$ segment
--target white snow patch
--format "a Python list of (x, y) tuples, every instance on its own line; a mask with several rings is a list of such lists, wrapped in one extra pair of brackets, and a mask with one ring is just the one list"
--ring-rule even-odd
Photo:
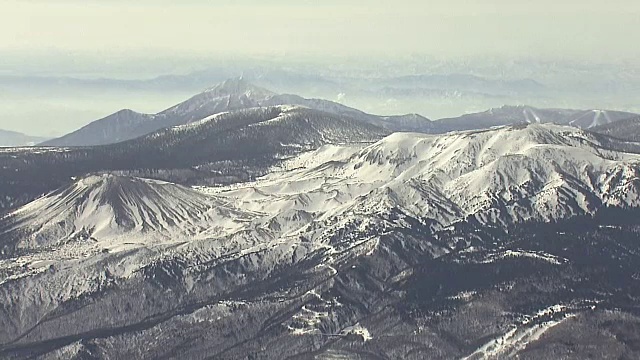
[(346, 328), (342, 330), (341, 334), (346, 335), (352, 334), (359, 335), (363, 338), (365, 342), (372, 340), (373, 340), (373, 338), (368, 329), (358, 323), (352, 326)]

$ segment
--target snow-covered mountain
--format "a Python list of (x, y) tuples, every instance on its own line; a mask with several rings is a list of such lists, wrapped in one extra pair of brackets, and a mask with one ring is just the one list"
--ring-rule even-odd
[(543, 109), (540, 109), (528, 106), (503, 106), (503, 107), (491, 109), (484, 112), (463, 115), (459, 117), (443, 119), (433, 122), (434, 132), (440, 133), (465, 130), (484, 129), (496, 126), (526, 123), (550, 123), (573, 126), (584, 129), (592, 128), (597, 126), (611, 123), (636, 116), (636, 114), (618, 111), (598, 110)]
[[(47, 195), (14, 212), (4, 220), (3, 233), (5, 237), (17, 239), (16, 243), (4, 242), (2, 253), (31, 251), (36, 249), (55, 248), (62, 244), (78, 246), (82, 243), (100, 243), (103, 247), (105, 240), (120, 240), (126, 242), (136, 237), (144, 247), (161, 240), (193, 237), (200, 233), (230, 232), (238, 229), (247, 216), (228, 206), (226, 201), (217, 199), (178, 185), (154, 180), (126, 177), (105, 174), (86, 177), (69, 186)], [(116, 243), (112, 245), (121, 247), (122, 243)]]
[(253, 108), (286, 105), (297, 105), (331, 113), (335, 115), (352, 117), (357, 120), (394, 130), (421, 130), (429, 126), (430, 120), (416, 115), (398, 116), (397, 121), (390, 121), (396, 119), (372, 115), (327, 100), (307, 99), (294, 95), (281, 95), (253, 85), (242, 78), (236, 78), (227, 80), (177, 105), (156, 114), (142, 114), (127, 110), (123, 110), (107, 117), (93, 122), (78, 130), (60, 138), (44, 142), (43, 146), (86, 146), (110, 144), (132, 139), (166, 128), (190, 123), (220, 113)]
[(188, 123), (217, 113), (260, 106), (257, 102), (276, 94), (251, 85), (241, 79), (230, 79), (211, 88), (185, 101), (157, 114), (142, 114), (129, 110), (123, 110), (99, 120), (95, 121), (76, 131), (57, 139), (50, 140), (41, 144), (47, 146), (85, 146), (111, 144), (139, 137), (164, 128)]
[(2, 130), (0, 128), (0, 147), (32, 146), (45, 140), (45, 138), (26, 135), (22, 133), (12, 131)]
[(344, 117), (348, 117), (392, 131), (432, 133), (436, 134), (463, 130), (484, 129), (496, 126), (525, 123), (553, 123), (587, 129), (636, 116), (632, 113), (598, 110), (540, 109), (528, 106), (505, 106), (480, 113), (469, 114), (458, 117), (432, 121), (422, 116), (414, 114), (391, 116), (377, 116), (331, 101), (319, 99), (307, 99), (296, 95), (275, 93), (252, 84), (242, 78), (233, 78), (225, 81), (183, 102), (156, 114), (143, 114), (128, 110), (123, 110), (91, 123), (76, 131), (62, 137), (44, 142), (43, 146), (88, 146), (110, 144), (137, 138), (165, 128), (187, 124), (220, 113), (259, 107), (290, 105), (306, 107)]
[(391, 116), (379, 116), (368, 114), (362, 111), (331, 101), (320, 99), (306, 99), (296, 95), (283, 94), (274, 96), (262, 103), (262, 105), (280, 105), (293, 104), (352, 118), (384, 128), (391, 131), (416, 132), (428, 132), (432, 127), (432, 123), (429, 119), (417, 114), (411, 114)]
[[(395, 133), (373, 143), (345, 141), (353, 137), (329, 125), (341, 122), (293, 116), (310, 109), (277, 107), (250, 111), (275, 113), (255, 123), (255, 115), (238, 118), (232, 112), (152, 134), (139, 144), (153, 144), (158, 138), (166, 149), (195, 149), (184, 145), (204, 146), (199, 136), (212, 128), (226, 128), (243, 120), (249, 122), (226, 134), (255, 141), (251, 129), (262, 135), (276, 129), (294, 130), (304, 123), (305, 142), (321, 145), (272, 163), (269, 173), (254, 180), (224, 186), (188, 188), (166, 182), (106, 174), (85, 176), (0, 218), (0, 298), (4, 305), (0, 315), (0, 355), (17, 358), (40, 357), (173, 358), (180, 357), (233, 359), (259, 356), (274, 358), (314, 356), (328, 358), (381, 354), (393, 359), (503, 358), (527, 353), (547, 356), (560, 346), (583, 356), (594, 349), (556, 331), (611, 335), (597, 349), (618, 355), (636, 356), (634, 327), (640, 323), (637, 307), (637, 267), (640, 263), (636, 210), (640, 205), (640, 154), (610, 150), (615, 140), (572, 127), (547, 124), (533, 124), (438, 135)], [(547, 338), (564, 340), (561, 346)]]
[[(311, 124), (316, 134), (303, 127), (306, 137), (296, 133), (299, 111), (310, 112), (309, 108), (274, 108), (280, 112), (266, 121), (239, 127), (243, 140), (250, 139), (258, 151), (277, 151), (258, 144), (247, 130), (255, 127), (258, 133), (273, 132), (273, 124), (283, 124), (287, 130), (276, 134), (300, 139), (298, 144), (290, 144), (283, 138), (278, 139), (280, 155), (286, 155), (290, 145), (298, 155), (273, 163), (269, 174), (254, 181), (222, 187), (204, 188), (235, 208), (269, 216), (273, 222), (292, 211), (302, 218), (310, 217), (317, 221), (307, 239), (327, 240), (357, 219), (361, 230), (367, 226), (379, 227), (379, 219), (394, 213), (419, 220), (432, 231), (440, 231), (471, 218), (482, 224), (503, 226), (534, 221), (555, 221), (579, 215), (592, 214), (602, 207), (638, 207), (640, 203), (640, 155), (609, 150), (612, 139), (604, 143), (599, 136), (575, 128), (549, 124), (534, 124), (438, 135), (395, 133), (373, 144), (354, 142), (344, 126), (335, 127), (324, 119), (319, 124), (307, 116), (303, 121)], [(202, 221), (207, 209), (222, 204), (201, 199), (196, 192), (165, 182), (104, 175), (85, 178), (10, 213), (4, 235), (16, 233), (22, 237), (34, 228), (33, 239), (55, 239), (63, 242), (79, 237), (98, 237), (103, 232), (120, 234), (134, 229), (140, 232), (148, 230), (168, 231), (175, 227), (186, 233), (179, 224), (193, 225), (192, 220)], [(221, 153), (221, 148), (204, 146), (217, 140), (229, 146), (236, 137), (227, 127), (230, 121), (236, 126), (241, 119), (229, 113), (217, 115), (203, 121), (158, 132), (131, 144), (132, 148), (153, 164), (152, 153), (160, 152), (160, 159), (180, 162), (195, 148), (203, 150), (203, 160), (195, 160), (194, 165)], [(213, 140), (206, 132), (219, 127), (225, 128), (226, 138)], [(231, 147), (233, 153), (220, 159), (243, 160), (239, 143)], [(161, 147), (171, 144), (173, 150), (164, 154)], [(277, 223), (278, 228), (290, 228), (289, 224)], [(300, 151), (304, 144), (310, 144), (305, 153)], [(368, 140), (380, 135), (374, 131)], [(43, 240), (33, 240), (40, 247)], [(254, 113), (245, 119), (256, 119)]]
[(523, 126), (437, 135), (397, 133), (363, 149), (356, 147), (336, 149), (331, 146), (322, 147), (309, 157), (317, 163), (319, 159), (326, 159), (315, 167), (266, 176), (259, 184), (232, 191), (238, 206), (267, 213), (273, 209), (295, 209), (315, 213), (322, 212), (327, 219), (361, 216), (363, 222), (371, 221), (374, 216), (400, 210), (409, 216), (428, 221), (433, 230), (440, 230), (473, 216), (483, 224), (502, 225), (530, 221), (552, 221), (576, 215), (590, 214), (603, 206), (635, 207), (640, 205), (640, 155), (623, 153), (603, 148), (611, 144), (601, 142), (599, 137), (575, 128), (546, 124), (533, 124)]
[(352, 118), (295, 106), (271, 106), (221, 113), (177, 127), (163, 129), (145, 136), (124, 142), (96, 147), (76, 148), (35, 148), (0, 151), (0, 167), (8, 170), (0, 173), (0, 209), (14, 208), (70, 182), (70, 178), (103, 171), (120, 171), (140, 176), (148, 176), (185, 184), (208, 183), (224, 183), (247, 180), (265, 171), (271, 164), (304, 151), (313, 150), (325, 144), (364, 143), (374, 142), (389, 134), (389, 131)]

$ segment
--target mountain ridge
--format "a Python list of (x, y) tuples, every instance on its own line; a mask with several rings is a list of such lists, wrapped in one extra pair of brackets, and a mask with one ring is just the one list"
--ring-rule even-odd
[[(640, 295), (632, 283), (639, 263), (638, 220), (640, 185), (640, 155), (606, 149), (606, 137), (572, 127), (549, 124), (530, 124), (445, 134), (394, 133), (370, 144), (334, 143), (295, 153), (263, 176), (230, 185), (192, 188), (122, 175), (89, 175), (0, 218), (0, 298), (6, 306), (0, 317), (0, 355), (26, 359), (34, 356), (69, 357), (90, 354), (123, 358), (194, 357), (212, 356), (222, 359), (262, 356), (269, 358), (379, 354), (395, 359), (499, 358), (513, 354), (554, 354), (557, 339), (581, 357), (595, 348), (562, 333), (616, 333), (597, 349), (633, 357), (640, 314), (633, 299)], [(236, 111), (147, 135), (148, 142), (174, 134), (188, 144), (209, 126), (223, 126), (245, 121), (263, 135), (272, 126), (311, 121), (308, 116), (289, 118), (306, 107), (245, 110), (254, 115), (238, 119)], [(104, 232), (98, 207), (121, 208), (121, 223)], [(75, 228), (60, 232), (59, 213)], [(632, 330), (612, 329), (606, 321), (627, 325)], [(166, 233), (167, 224), (178, 224), (168, 236), (151, 237)], [(47, 242), (32, 241), (44, 229)], [(86, 239), (73, 236), (78, 229), (86, 229)], [(136, 208), (151, 216), (131, 217)], [(255, 121), (255, 114), (268, 111), (263, 121)], [(148, 233), (137, 231), (146, 221)], [(166, 187), (171, 195), (156, 189)]]
[[(155, 132), (162, 129), (194, 122), (218, 113), (261, 107), (288, 105), (300, 105), (342, 116), (348, 116), (361, 121), (393, 130), (398, 130), (394, 127), (395, 121), (390, 121), (386, 118), (368, 114), (331, 101), (315, 99), (306, 99), (295, 95), (277, 94), (265, 89), (253, 85), (241, 78), (227, 80), (157, 114), (141, 114), (127, 110), (123, 110), (89, 124), (80, 129), (62, 137), (42, 143), (43, 146), (81, 146), (104, 145), (129, 140)], [(429, 120), (416, 115), (396, 117), (406, 122), (401, 128), (418, 129), (428, 127)]]
[(353, 119), (302, 107), (282, 106), (252, 108), (218, 114), (173, 128), (164, 128), (153, 133), (119, 143), (92, 147), (40, 147), (0, 151), (0, 163), (3, 168), (12, 170), (0, 173), (0, 208), (6, 210), (20, 205), (70, 182), (70, 178), (103, 171), (116, 171), (177, 182), (188, 185), (198, 184), (223, 183), (248, 180), (284, 158), (331, 143), (373, 142), (387, 135), (390, 131)]
[(625, 140), (637, 142), (640, 141), (640, 116), (636, 116), (628, 119), (623, 120), (613, 123), (600, 125), (591, 129), (592, 131), (620, 139)]
[[(553, 334), (553, 326), (570, 326), (572, 317), (600, 316), (610, 307), (596, 299), (624, 309), (619, 321), (636, 321), (632, 310), (616, 299), (593, 266), (604, 260), (591, 253), (580, 255), (584, 246), (551, 230), (560, 240), (528, 235), (527, 224), (590, 217), (612, 206), (639, 208), (640, 155), (603, 149), (599, 136), (571, 127), (546, 124), (531, 124), (441, 135), (396, 133), (369, 145), (343, 144), (327, 145), (290, 159), (292, 170), (276, 169), (252, 182), (194, 190), (163, 182), (110, 175), (91, 175), (0, 218), (3, 249), (0, 259), (0, 298), (8, 305), (1, 317), (0, 352), (21, 358), (40, 354), (81, 354), (89, 344), (102, 353), (154, 358), (165, 348), (178, 349), (180, 342), (204, 336), (207, 340), (191, 342), (189, 354), (208, 353), (224, 359), (250, 355), (254, 344), (270, 344), (271, 357), (319, 352), (329, 356), (363, 348), (374, 353), (393, 352), (392, 358), (408, 358), (399, 348), (375, 349), (378, 341), (405, 341), (408, 332), (425, 344), (413, 358), (423, 358), (435, 341), (442, 358), (508, 354), (539, 340), (530, 331)], [(201, 133), (202, 126), (222, 125), (233, 112), (148, 135), (149, 139), (171, 133)], [(141, 354), (138, 344), (157, 335), (165, 339), (162, 346), (151, 346), (152, 353)], [(607, 242), (591, 236), (591, 246), (600, 246), (608, 261), (618, 261)], [(287, 123), (287, 113), (310, 109), (279, 107), (273, 124)], [(543, 284), (568, 288), (575, 294), (567, 300)], [(614, 275), (628, 278), (634, 263), (617, 262), (622, 270)], [(467, 310), (482, 324), (477, 328), (464, 327)], [(101, 226), (103, 209), (114, 209), (108, 227)], [(536, 297), (522, 295), (529, 283), (539, 287)], [(505, 323), (488, 327), (482, 314)], [(75, 227), (60, 232), (60, 216)], [(40, 319), (53, 310), (58, 315), (43, 323)], [(620, 249), (628, 248), (634, 241), (622, 239)], [(178, 337), (176, 345), (161, 328)], [(436, 335), (441, 331), (449, 332), (449, 341)], [(169, 227), (179, 231), (160, 238)], [(44, 230), (46, 242), (34, 240)], [(583, 325), (573, 328), (600, 329), (595, 325)], [(526, 227), (513, 235), (501, 232)], [(140, 225), (147, 223), (148, 233), (140, 232)], [(588, 269), (579, 267), (587, 255)]]
[(476, 130), (495, 126), (520, 124), (527, 123), (555, 123), (561, 125), (569, 125), (581, 128), (586, 129), (636, 116), (638, 114), (617, 111), (595, 110), (582, 110), (560, 109), (551, 108), (539, 109), (531, 106), (523, 105), (514, 106), (508, 105), (487, 110), (483, 112), (467, 114), (459, 117), (436, 120), (433, 123), (437, 133), (453, 131)]

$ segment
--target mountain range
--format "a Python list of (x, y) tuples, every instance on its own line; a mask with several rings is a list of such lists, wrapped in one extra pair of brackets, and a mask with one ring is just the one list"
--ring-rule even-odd
[(369, 114), (332, 101), (317, 99), (306, 99), (296, 95), (278, 94), (251, 84), (242, 78), (234, 78), (225, 81), (175, 106), (156, 114), (141, 114), (128, 109), (119, 111), (60, 138), (50, 140), (40, 144), (46, 146), (91, 146), (115, 143), (136, 138), (164, 128), (187, 124), (217, 113), (260, 107), (284, 105), (296, 105), (348, 117), (375, 125), (391, 131), (418, 132), (437, 134), (455, 131), (481, 129), (497, 126), (524, 123), (554, 123), (575, 126), (581, 128), (592, 128), (636, 116), (636, 114), (616, 111), (592, 110), (540, 109), (528, 106), (505, 106), (484, 112), (464, 115), (458, 117), (433, 121), (416, 114), (396, 116), (378, 116)]
[(0, 128), (0, 147), (9, 147), (32, 146), (42, 142), (46, 140), (45, 138), (41, 137), (32, 136), (26, 135), (22, 133), (12, 131), (2, 130)]
[(315, 149), (326, 144), (357, 143), (375, 141), (389, 134), (388, 130), (357, 120), (307, 108), (291, 106), (272, 106), (216, 114), (184, 125), (162, 129), (142, 137), (114, 144), (92, 147), (71, 147), (67, 148), (45, 147), (0, 150), (0, 167), (11, 170), (0, 172), (0, 209), (7, 209), (23, 204), (70, 182), (72, 178), (91, 173), (110, 171), (118, 171), (191, 185), (245, 181), (265, 172), (273, 163), (301, 152)]
[(453, 118), (442, 119), (434, 123), (437, 128), (436, 132), (457, 131), (490, 128), (488, 127), (525, 123), (550, 123), (573, 126), (584, 129), (589, 129), (627, 119), (637, 116), (636, 114), (625, 112), (601, 110), (581, 110), (559, 109), (540, 109), (528, 106), (520, 105), (522, 106), (505, 106), (488, 110), (484, 112), (468, 114)]
[[(630, 135), (636, 124), (632, 113), (506, 107), (455, 119), (430, 121), (417, 115), (394, 117), (374, 116), (332, 102), (275, 94), (235, 78), (155, 116), (123, 112), (118, 117), (100, 120), (64, 138), (69, 147), (0, 148), (0, 357), (11, 359), (284, 359), (530, 359), (639, 358), (640, 350), (640, 145)], [(418, 132), (397, 132), (415, 127)], [(70, 146), (84, 140), (86, 146)]]
[(372, 115), (329, 101), (317, 99), (307, 99), (294, 95), (280, 95), (253, 85), (241, 78), (234, 78), (219, 84), (185, 101), (157, 114), (142, 114), (129, 110), (122, 110), (104, 118), (93, 122), (80, 129), (60, 138), (47, 141), (41, 144), (45, 146), (88, 146), (109, 144), (132, 139), (148, 134), (161, 129), (190, 123), (218, 113), (254, 108), (284, 105), (298, 105), (360, 120), (391, 130), (398, 130), (403, 129), (419, 131), (428, 126), (429, 121), (417, 115), (412, 115), (392, 117), (381, 117)]
[[(163, 181), (110, 173), (84, 176), (0, 218), (0, 296), (4, 305), (0, 317), (0, 355), (11, 358), (285, 358), (491, 358), (552, 358), (566, 353), (578, 358), (596, 353), (631, 359), (638, 354), (640, 311), (638, 305), (638, 212), (640, 184), (640, 155), (609, 148), (617, 140), (564, 125), (529, 124), (438, 135), (409, 133), (371, 134), (378, 141), (357, 143), (338, 138), (273, 162), (267, 173), (249, 181), (220, 186), (187, 187)], [(145, 142), (169, 148), (204, 132), (202, 126), (225, 127), (224, 114), (147, 136)], [(275, 135), (263, 124), (306, 123), (306, 116), (296, 117), (296, 111), (315, 112), (309, 109), (275, 107), (250, 111), (273, 112), (264, 122), (251, 121), (267, 139)], [(312, 127), (331, 122), (331, 115), (323, 115)], [(595, 347), (586, 338), (600, 339)], [(229, 114), (234, 124), (241, 120)]]

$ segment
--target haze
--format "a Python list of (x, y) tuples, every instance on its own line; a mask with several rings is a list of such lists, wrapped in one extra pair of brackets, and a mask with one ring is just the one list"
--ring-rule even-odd
[[(387, 114), (418, 112), (433, 119), (510, 103), (528, 103), (533, 105), (599, 107), (634, 110), (635, 91), (640, 92), (640, 76), (637, 71), (640, 48), (633, 43), (640, 35), (640, 3), (632, 0), (596, 1), (515, 1), (501, 0), (473, 1), (455, 0), (419, 1), (281, 1), (207, 1), (203, 0), (169, 1), (2, 0), (0, 19), (0, 128), (26, 132), (36, 135), (59, 135), (123, 108), (149, 112), (159, 111), (200, 90), (205, 84), (201, 77), (189, 87), (175, 84), (150, 89), (148, 84), (95, 83), (67, 84), (61, 78), (143, 80), (165, 75), (187, 75), (194, 72), (216, 70), (205, 79), (214, 81), (252, 71), (259, 80), (265, 78), (264, 72), (285, 72), (289, 82), (265, 82), (279, 91), (339, 100), (367, 111)], [(364, 88), (363, 82), (345, 84), (346, 79), (365, 80), (389, 76), (457, 73), (469, 74), (496, 79), (524, 79), (554, 86), (554, 91), (537, 97), (493, 98), (494, 94), (480, 94), (481, 98), (469, 100), (434, 99), (414, 95), (409, 99), (380, 95), (380, 88)], [(628, 93), (624, 99), (616, 94), (576, 94), (586, 87), (602, 89), (613, 82)], [(318, 83), (300, 82), (301, 75), (318, 77)], [(329, 82), (340, 84), (329, 89), (322, 86)], [(486, 59), (500, 59), (492, 63)]]
[(472, 1), (454, 0), (422, 1), (270, 1), (152, 1), (4, 0), (0, 17), (0, 49), (7, 50), (58, 49), (95, 52), (144, 51), (203, 53), (263, 54), (267, 53), (356, 54), (423, 53), (453, 56), (474, 55), (542, 56), (547, 58), (582, 56), (593, 60), (630, 59), (640, 56), (640, 48), (629, 42), (640, 36), (639, 20), (640, 4), (634, 0), (598, 1), (510, 1), (506, 0)]

